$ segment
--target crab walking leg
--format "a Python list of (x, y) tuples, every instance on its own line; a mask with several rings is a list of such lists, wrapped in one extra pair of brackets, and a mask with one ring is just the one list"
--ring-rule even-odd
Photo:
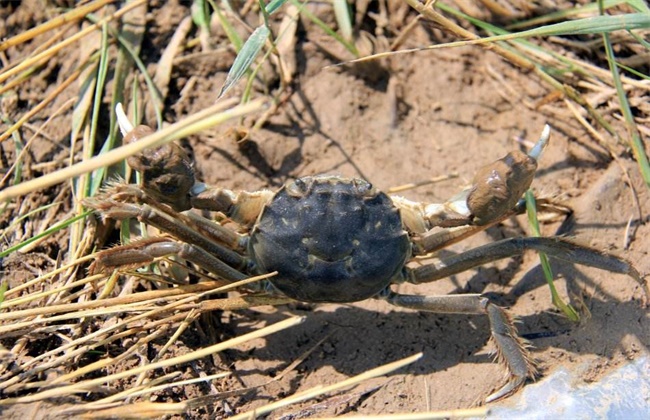
[(130, 218), (135, 218), (170, 234), (183, 241), (194, 245), (213, 255), (220, 260), (232, 267), (237, 269), (245, 267), (246, 262), (245, 258), (233, 251), (222, 246), (179, 221), (171, 215), (156, 209), (146, 204), (125, 203), (112, 199), (99, 200), (95, 199), (88, 199), (84, 201), (86, 205), (97, 210), (105, 217), (118, 220), (122, 220)]
[(187, 220), (194, 224), (201, 232), (207, 235), (211, 238), (225, 245), (230, 249), (240, 252), (246, 252), (247, 236), (239, 234), (231, 230), (212, 220), (190, 211), (179, 214), (184, 218), (187, 217)]
[(560, 238), (526, 237), (524, 238), (510, 238), (478, 247), (434, 263), (415, 268), (410, 271), (407, 281), (416, 284), (434, 281), (468, 270), (486, 263), (522, 254), (525, 250), (533, 250), (544, 253), (551, 257), (569, 262), (597, 268), (620, 274), (625, 274), (633, 278), (641, 287), (644, 293), (642, 304), (646, 306), (650, 291), (644, 277), (627, 261), (619, 257), (579, 245)]
[(170, 219), (189, 226), (192, 226), (216, 241), (226, 245), (229, 249), (240, 250), (245, 250), (245, 245), (242, 236), (231, 230), (222, 226), (195, 213), (186, 211), (180, 212), (168, 203), (164, 202), (165, 206), (154, 196), (135, 185), (131, 184), (116, 183), (107, 189), (98, 197), (84, 200), (91, 207), (98, 208), (96, 203), (103, 201), (113, 200), (121, 202), (134, 202), (143, 204), (147, 204), (154, 208), (159, 212), (168, 215)]
[(526, 342), (518, 334), (511, 317), (504, 309), (491, 303), (489, 299), (478, 294), (431, 296), (405, 295), (399, 294), (389, 291), (383, 299), (395, 306), (417, 310), (438, 313), (481, 314), (487, 315), (490, 323), (491, 335), (494, 340), (499, 361), (506, 365), (510, 376), (509, 382), (496, 392), (487, 397), (486, 402), (491, 402), (509, 395), (521, 387), (527, 378), (533, 378), (537, 372), (528, 352)]
[(155, 258), (175, 255), (191, 262), (228, 281), (239, 281), (248, 277), (224, 263), (214, 256), (199, 247), (185, 243), (180, 243), (164, 238), (152, 238), (135, 242), (131, 244), (106, 250), (99, 253), (90, 268), (90, 273), (106, 272), (119, 267), (130, 266), (139, 266), (153, 262)]

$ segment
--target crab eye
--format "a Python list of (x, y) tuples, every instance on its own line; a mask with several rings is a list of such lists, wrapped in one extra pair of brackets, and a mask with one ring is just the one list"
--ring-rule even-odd
[(374, 190), (372, 184), (363, 180), (358, 179), (354, 179), (353, 182), (356, 189), (359, 194), (365, 196), (369, 196), (374, 195)]
[(293, 197), (302, 197), (307, 192), (308, 188), (307, 183), (302, 178), (298, 178), (293, 182), (287, 185), (286, 190), (289, 195)]

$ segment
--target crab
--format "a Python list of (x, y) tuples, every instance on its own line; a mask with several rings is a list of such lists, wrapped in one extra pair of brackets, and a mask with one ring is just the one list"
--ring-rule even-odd
[[(628, 261), (558, 238), (532, 237), (510, 238), (485, 245), (433, 263), (414, 265), (409, 263), (416, 257), (433, 253), (526, 209), (521, 197), (532, 183), (539, 158), (550, 136), (550, 128), (546, 126), (539, 140), (529, 153), (515, 151), (479, 170), (468, 188), (442, 204), (419, 203), (378, 191), (366, 180), (327, 175), (301, 177), (287, 183), (277, 191), (235, 192), (225, 188), (208, 186), (196, 181), (191, 160), (181, 147), (173, 143), (145, 151), (128, 159), (128, 165), (141, 173), (141, 184), (114, 183), (85, 204), (107, 218), (121, 220), (135, 218), (162, 231), (165, 235), (146, 239), (100, 251), (90, 271), (109, 274), (115, 269), (146, 265), (161, 257), (176, 256), (188, 261), (222, 279), (232, 282), (267, 273), (275, 273), (264, 283), (266, 291), (304, 302), (353, 302), (374, 298), (402, 308), (439, 313), (482, 314), (487, 316), (498, 359), (507, 371), (508, 379), (502, 387), (487, 397), (486, 402), (494, 401), (512, 394), (537, 373), (527, 342), (518, 335), (513, 316), (482, 294), (468, 294), (433, 296), (406, 295), (393, 292), (391, 285), (406, 282), (416, 284), (432, 282), (492, 261), (513, 256), (530, 249), (543, 252), (552, 257), (631, 276), (649, 294), (643, 277)], [(148, 126), (132, 127), (120, 107), (117, 115), (127, 143), (153, 132)], [(221, 219), (237, 223), (240, 229), (234, 230), (196, 213), (193, 209), (219, 212)]]

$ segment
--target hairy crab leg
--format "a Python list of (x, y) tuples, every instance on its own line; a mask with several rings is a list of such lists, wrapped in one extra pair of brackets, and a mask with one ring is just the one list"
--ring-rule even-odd
[(249, 277), (234, 269), (208, 252), (199, 247), (186, 243), (181, 243), (165, 238), (148, 238), (123, 246), (101, 251), (89, 269), (91, 273), (106, 273), (114, 269), (129, 266), (141, 266), (153, 262), (155, 258), (170, 256), (177, 256), (193, 263), (228, 281), (238, 281)]
[(185, 242), (193, 244), (210, 253), (232, 267), (239, 269), (246, 267), (246, 259), (237, 253), (221, 245), (193, 229), (182, 222), (181, 213), (169, 214), (147, 204), (122, 202), (115, 199), (99, 197), (84, 200), (85, 205), (98, 211), (105, 217), (118, 220), (130, 218), (135, 218), (172, 235)]
[(537, 372), (527, 349), (528, 345), (518, 334), (511, 316), (502, 308), (490, 302), (489, 299), (477, 294), (431, 296), (403, 295), (388, 291), (385, 295), (380, 297), (395, 306), (422, 311), (438, 313), (477, 314), (487, 315), (490, 323), (491, 332), (497, 351), (497, 358), (507, 367), (510, 379), (501, 389), (487, 397), (486, 402), (498, 400), (515, 392), (523, 385), (527, 378), (534, 378)]
[(248, 236), (240, 234), (230, 229), (224, 227), (216, 221), (204, 217), (191, 211), (180, 214), (188, 219), (200, 232), (205, 234), (211, 238), (225, 245), (230, 249), (234, 250), (240, 253), (245, 253), (248, 239)]
[(176, 220), (183, 224), (190, 226), (198, 230), (202, 233), (222, 244), (227, 245), (229, 249), (243, 251), (245, 248), (245, 237), (230, 229), (224, 227), (210, 219), (207, 219), (198, 214), (188, 211), (179, 212), (165, 203), (161, 204), (156, 198), (149, 195), (149, 193), (132, 184), (117, 183), (108, 188), (99, 196), (93, 199), (86, 200), (90, 207), (99, 209), (96, 203), (98, 202), (112, 200), (123, 202), (147, 204), (153, 207), (158, 211), (168, 215), (172, 219)]
[(650, 296), (650, 290), (643, 276), (636, 270), (632, 264), (622, 258), (573, 243), (558, 237), (547, 238), (543, 237), (525, 237), (523, 238), (510, 238), (481, 246), (444, 259), (439, 262), (417, 267), (409, 271), (408, 282), (417, 284), (435, 281), (476, 267), (486, 263), (522, 254), (525, 250), (533, 250), (544, 253), (551, 257), (572, 263), (593, 267), (615, 273), (628, 275), (640, 285), (644, 294), (641, 302), (645, 306)]

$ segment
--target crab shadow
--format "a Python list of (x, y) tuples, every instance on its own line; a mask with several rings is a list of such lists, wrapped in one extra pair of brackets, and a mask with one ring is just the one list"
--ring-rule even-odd
[[(490, 337), (488, 317), (477, 315), (445, 315), (412, 311), (392, 310), (388, 303), (377, 301), (377, 311), (350, 305), (293, 305), (279, 308), (274, 314), (261, 314), (247, 310), (247, 316), (264, 324), (270, 324), (292, 315), (305, 316), (305, 322), (295, 327), (267, 337), (264, 346), (245, 353), (231, 349), (226, 356), (232, 360), (251, 359), (261, 362), (249, 364), (252, 368), (236, 371), (242, 377), (252, 374), (274, 377), (277, 369), (261, 369), (253, 366), (267, 366), (270, 361), (277, 362), (281, 370), (309, 350), (314, 350), (298, 367), (299, 374), (290, 380), (289, 393), (297, 392), (301, 378), (327, 366), (346, 376), (354, 376), (381, 365), (421, 352), (425, 355), (417, 362), (392, 374), (428, 375), (448, 369), (460, 363), (494, 363), (486, 345)], [(594, 298), (587, 303), (592, 317), (578, 325), (559, 316), (550, 307), (548, 311), (520, 316), (519, 332), (533, 344), (532, 356), (536, 358), (549, 348), (569, 354), (574, 353), (610, 358), (622, 350), (621, 344), (625, 337), (634, 336), (647, 348), (650, 344), (650, 324), (645, 310), (635, 301), (620, 302), (606, 298)], [(498, 303), (511, 301), (521, 290), (546, 286), (536, 279), (544, 277), (535, 269), (520, 281), (511, 294), (491, 297)], [(552, 360), (542, 356), (541, 370), (543, 376), (552, 371)], [(490, 391), (489, 387), (497, 384), (501, 374), (500, 368), (495, 368), (494, 378), (487, 380), (486, 393)], [(238, 335), (251, 329), (235, 327)]]
[[(304, 147), (307, 141), (319, 141), (325, 144), (328, 149), (332, 149), (329, 167), (320, 169), (318, 173), (334, 173), (347, 164), (352, 167), (357, 177), (371, 181), (353, 157), (353, 148), (333, 130), (330, 132), (324, 127), (311, 99), (301, 83), (303, 77), (296, 77), (292, 80), (290, 89), (283, 105), (285, 111), (276, 113), (263, 123), (261, 131), (269, 133), (260, 135), (255, 129), (248, 132), (246, 140), (218, 145), (211, 141), (195, 140), (201, 148), (208, 151), (207, 155), (217, 154), (231, 167), (221, 173), (237, 171), (247, 173), (271, 187), (280, 187), (289, 180), (303, 175), (302, 170), (305, 163), (305, 154), (309, 155), (309, 147)], [(361, 80), (369, 87), (380, 93), (386, 93), (391, 73), (375, 62), (340, 67), (335, 71), (346, 72)], [(302, 43), (298, 42), (296, 48), (298, 68), (297, 75), (304, 75), (308, 72), (307, 63), (314, 52), (304, 52)], [(340, 61), (316, 44), (316, 48), (334, 64)], [(408, 111), (412, 106), (398, 98), (398, 104), (402, 114)], [(267, 138), (273, 138), (272, 143)]]
[(299, 177), (305, 162), (305, 143), (310, 139), (318, 139), (337, 152), (337, 158), (332, 159), (332, 165), (318, 172), (323, 173), (336, 172), (338, 168), (347, 165), (351, 166), (359, 178), (368, 179), (361, 167), (354, 159), (344, 142), (324, 130), (317, 112), (314, 110), (310, 100), (303, 91), (299, 81), (295, 81), (292, 94), (285, 104), (288, 110), (281, 118), (272, 118), (263, 125), (265, 131), (284, 141), (274, 140), (271, 147), (266, 137), (252, 131), (246, 140), (238, 142), (230, 142), (226, 145), (218, 145), (211, 141), (195, 140), (198, 146), (209, 156), (213, 154), (220, 156), (230, 167), (229, 171), (248, 173), (268, 186), (275, 188), (282, 186), (289, 180)]

